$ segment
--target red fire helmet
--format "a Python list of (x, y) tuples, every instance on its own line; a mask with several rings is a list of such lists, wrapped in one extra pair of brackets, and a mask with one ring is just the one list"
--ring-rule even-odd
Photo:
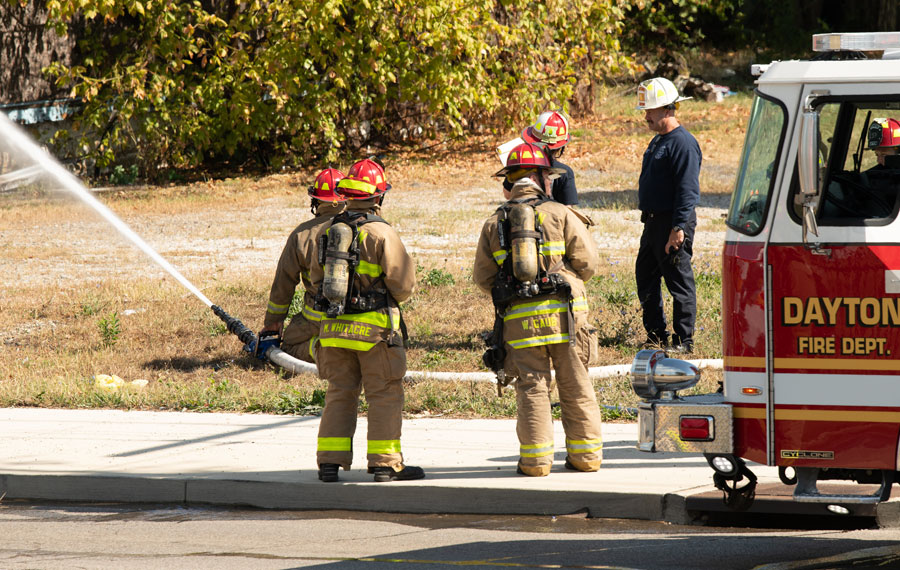
[(867, 148), (872, 149), (882, 147), (891, 147), (900, 146), (900, 122), (892, 118), (880, 118), (874, 120), (869, 127), (867, 139)]
[(337, 193), (347, 199), (363, 200), (383, 195), (391, 189), (391, 185), (386, 182), (383, 166), (374, 159), (364, 159), (354, 164), (349, 170), (347, 176), (338, 183)]
[(340, 202), (345, 200), (342, 196), (338, 195), (335, 191), (340, 180), (346, 176), (340, 171), (332, 168), (326, 168), (317, 175), (314, 184), (308, 190), (308, 194), (312, 197), (322, 201)]
[(527, 142), (517, 146), (511, 150), (507, 158), (506, 166), (496, 173), (494, 176), (505, 176), (510, 173), (520, 170), (535, 168), (548, 170), (553, 174), (561, 174), (565, 170), (552, 167), (550, 161), (548, 151), (541, 145)]

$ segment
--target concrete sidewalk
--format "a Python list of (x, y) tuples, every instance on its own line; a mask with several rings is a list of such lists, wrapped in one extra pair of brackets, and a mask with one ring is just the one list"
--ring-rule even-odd
[[(360, 418), (354, 443), (354, 469), (340, 472), (341, 483), (319, 483), (314, 455), (319, 417), (92, 410), (0, 409), (3, 438), (0, 460), (0, 495), (10, 499), (196, 504), (292, 509), (338, 509), (422, 513), (565, 514), (587, 510), (591, 516), (686, 522), (685, 497), (712, 489), (712, 472), (701, 455), (643, 453), (636, 450), (637, 424), (604, 423), (604, 467), (595, 474), (564, 470), (565, 440), (560, 422), (556, 422), (556, 464), (549, 478), (528, 478), (516, 474), (518, 444), (513, 420), (413, 419), (404, 421), (403, 447), (406, 463), (422, 466), (428, 474), (422, 481), (375, 483), (365, 469), (366, 421)], [(775, 468), (752, 466), (761, 483), (778, 482)]]

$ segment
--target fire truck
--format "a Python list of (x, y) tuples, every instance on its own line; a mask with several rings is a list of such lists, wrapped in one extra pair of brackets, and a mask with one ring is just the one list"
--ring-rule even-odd
[[(882, 134), (899, 137), (900, 117), (900, 32), (881, 33), (821, 34), (813, 37), (814, 58), (803, 61), (778, 61), (754, 67), (756, 86), (726, 225), (722, 275), (723, 382), (716, 394), (679, 395), (699, 381), (699, 371), (689, 363), (668, 357), (664, 350), (641, 350), (631, 368), (631, 385), (639, 397), (639, 449), (646, 451), (703, 453), (728, 504), (738, 509), (750, 506), (757, 482), (746, 462), (777, 466), (782, 482), (793, 486), (794, 501), (820, 504), (837, 513), (851, 512), (855, 505), (886, 501), (900, 469), (900, 163), (899, 148), (876, 149)], [(840, 493), (821, 492), (818, 482), (830, 479), (866, 485), (843, 485)]]

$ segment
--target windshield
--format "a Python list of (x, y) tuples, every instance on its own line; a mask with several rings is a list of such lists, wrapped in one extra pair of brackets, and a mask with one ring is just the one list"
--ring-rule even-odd
[(768, 208), (770, 194), (783, 137), (785, 122), (785, 110), (781, 103), (764, 97), (757, 93), (753, 102), (738, 173), (726, 223), (737, 231), (751, 235), (759, 233), (763, 226)]

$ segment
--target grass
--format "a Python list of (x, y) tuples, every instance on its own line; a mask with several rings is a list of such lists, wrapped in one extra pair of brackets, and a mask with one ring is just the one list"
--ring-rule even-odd
[[(307, 414), (321, 410), (326, 384), (312, 375), (290, 376), (247, 355), (210, 310), (83, 207), (53, 192), (31, 191), (0, 195), (0, 242), (6, 253), (0, 261), (3, 291), (0, 308), (0, 406), (86, 407)], [(387, 196), (383, 215), (400, 233), (417, 266), (417, 289), (402, 308), (411, 334), (408, 362), (410, 370), (483, 371), (481, 333), (492, 327), (490, 300), (471, 283), (471, 271), (475, 245), (483, 222), (502, 201), (492, 147), (517, 133), (480, 139), (446, 154), (388, 156), (388, 176), (394, 188)], [(275, 265), (288, 232), (309, 216), (305, 188), (311, 172), (112, 190), (99, 197), (215, 303), (253, 329), (260, 329)], [(600, 271), (587, 285), (592, 324), (601, 332), (600, 365), (629, 363), (643, 338), (633, 268), (640, 228), (636, 207), (636, 184), (642, 154), (650, 136), (627, 96), (604, 99), (595, 117), (576, 121), (577, 136), (563, 159), (576, 170), (583, 211), (596, 222), (591, 231), (601, 253)], [(702, 203), (721, 209), (727, 203), (750, 99), (741, 94), (720, 104), (686, 103), (678, 113), (685, 125), (697, 133), (703, 150)], [(406, 412), (416, 416), (514, 417), (514, 390), (506, 389), (500, 397), (491, 383), (419, 381), (406, 385)], [(694, 263), (698, 286), (697, 357), (720, 357), (720, 252), (724, 226), (720, 215), (700, 221)], [(626, 411), (638, 401), (625, 377), (598, 379), (595, 384), (606, 419), (629, 419)], [(118, 375), (126, 383), (116, 391), (99, 388), (91, 379), (100, 374)], [(721, 373), (705, 373), (699, 391), (715, 390)], [(298, 288), (290, 313), (299, 311), (303, 292)]]

